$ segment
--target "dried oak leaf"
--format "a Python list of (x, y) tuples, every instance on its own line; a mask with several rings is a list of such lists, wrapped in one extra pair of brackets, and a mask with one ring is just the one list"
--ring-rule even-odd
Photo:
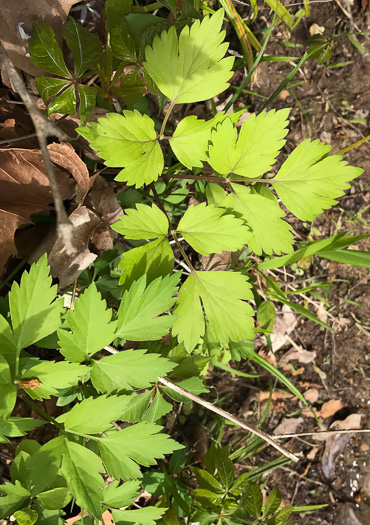
[(26, 33), (31, 34), (32, 28), (32, 21), (34, 17), (43, 22), (54, 30), (57, 39), (60, 44), (62, 43), (62, 26), (66, 21), (70, 10), (72, 6), (81, 0), (39, 0), (35, 1), (25, 0), (19, 0), (12, 2), (8, 0), (0, 0), (0, 40), (4, 47), (8, 53), (11, 60), (15, 66), (34, 76), (40, 76), (41, 72), (26, 55), (26, 51), (24, 46), (24, 42), (17, 33), (17, 27), (19, 23), (23, 23), (22, 27)]
[(57, 235), (54, 227), (30, 257), (30, 263), (35, 262), (46, 252), (48, 255), (48, 262), (50, 266), (51, 273), (53, 277), (59, 278), (59, 286), (62, 289), (72, 284), (77, 278), (98, 256), (89, 250), (89, 240), (93, 231), (100, 223), (99, 217), (91, 210), (85, 206), (81, 206), (72, 213), (69, 218), (73, 225), (73, 237), (72, 242), (77, 250), (72, 255), (68, 254), (64, 242), (64, 240), (60, 234)]
[[(16, 247), (14, 243), (14, 234), (19, 226), (31, 223), (30, 215), (52, 209), (53, 198), (50, 190), (49, 181), (45, 170), (43, 158), (40, 150), (30, 150), (19, 148), (0, 149), (0, 222), (2, 226), (0, 237), (0, 275), (9, 257), (17, 253)], [(71, 146), (63, 144), (51, 144), (49, 148), (51, 159), (56, 165), (55, 172), (62, 199), (71, 198), (76, 192), (76, 184), (70, 176), (72, 173), (77, 183), (78, 191), (85, 191), (89, 178), (88, 170)]]

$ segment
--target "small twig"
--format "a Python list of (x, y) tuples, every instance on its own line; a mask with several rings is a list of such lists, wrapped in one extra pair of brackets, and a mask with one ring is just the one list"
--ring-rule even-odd
[(64, 141), (69, 137), (57, 127), (54, 122), (47, 120), (35, 104), (20, 75), (11, 61), (2, 44), (0, 42), (0, 68), (8, 74), (15, 92), (19, 94), (26, 107), (33, 122), (45, 165), (46, 172), (48, 177), (53, 198), (57, 217), (57, 227), (63, 239), (68, 254), (74, 253), (75, 249), (72, 242), (73, 226), (69, 219), (65, 210), (56, 179), (54, 169), (47, 146), (47, 138), (51, 136), (56, 136), (59, 140)]
[(34, 132), (20, 137), (8, 138), (10, 139), (2, 140), (0, 141), (0, 145), (13, 143), (16, 142), (26, 139), (36, 137), (37, 135), (38, 134)]
[(280, 439), (307, 436), (330, 435), (335, 434), (358, 433), (369, 433), (370, 429), (343, 429), (341, 430), (319, 431), (314, 432), (310, 432), (291, 434), (280, 434), (273, 436), (276, 438)]
[(284, 455), (293, 461), (298, 462), (298, 458), (276, 442), (273, 438), (263, 432), (253, 425), (248, 424), (233, 416), (232, 415), (216, 406), (185, 390), (165, 378), (159, 377), (158, 381), (169, 388), (206, 408), (211, 411), (230, 421), (256, 435), (275, 448)]

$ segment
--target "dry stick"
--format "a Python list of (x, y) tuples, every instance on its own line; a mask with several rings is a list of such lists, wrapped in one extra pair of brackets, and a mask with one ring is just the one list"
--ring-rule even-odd
[(311, 432), (300, 433), (288, 434), (281, 434), (275, 435), (275, 438), (282, 439), (286, 438), (290, 438), (306, 436), (316, 436), (337, 434), (358, 433), (369, 433), (370, 429), (342, 429), (340, 430), (321, 431)]
[(164, 378), (160, 377), (159, 376), (158, 381), (169, 388), (206, 408), (211, 411), (230, 421), (256, 435), (278, 450), (284, 455), (295, 462), (300, 461), (297, 457), (288, 451), (274, 440), (273, 438), (261, 431), (255, 426), (248, 424), (233, 416), (227, 412), (191, 393)]
[(72, 254), (76, 251), (73, 245), (72, 239), (73, 233), (73, 226), (69, 219), (65, 210), (56, 179), (54, 169), (47, 146), (47, 138), (54, 135), (62, 141), (68, 140), (68, 136), (63, 132), (52, 122), (46, 119), (34, 103), (20, 75), (11, 61), (2, 44), (0, 42), (0, 68), (8, 74), (15, 92), (18, 93), (26, 107), (33, 122), (43, 157), (47, 175), (48, 177), (53, 198), (57, 217), (57, 227), (63, 239), (68, 254)]
[[(217, 407), (171, 382), (164, 378), (160, 377), (159, 376), (158, 381), (171, 389), (206, 408), (222, 417), (231, 421), (237, 425), (253, 433), (271, 445), (278, 450), (284, 455), (297, 463), (299, 459), (276, 442), (273, 438), (261, 431), (257, 428), (242, 421), (223, 410)], [(104, 347), (105, 350), (112, 354), (120, 353), (119, 351), (110, 345)]]

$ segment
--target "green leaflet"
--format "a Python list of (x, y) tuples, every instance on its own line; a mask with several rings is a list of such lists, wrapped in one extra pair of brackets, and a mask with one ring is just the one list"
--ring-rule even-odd
[(279, 206), (277, 201), (270, 191), (265, 188), (261, 188), (260, 193), (255, 192), (248, 187), (243, 186), (239, 184), (232, 184), (232, 188), (234, 192), (228, 195), (220, 205), (229, 209), (244, 220), (250, 231), (244, 236), (244, 240), (248, 245), (249, 249), (259, 255), (261, 255), (263, 251), (268, 254), (277, 253), (291, 253), (293, 250), (293, 237), (290, 231), (292, 227), (282, 219), (286, 215)]
[(120, 285), (122, 285), (124, 290), (128, 289), (134, 281), (138, 280), (141, 276), (146, 275), (148, 285), (158, 277), (172, 273), (174, 266), (174, 255), (168, 240), (164, 238), (161, 238), (128, 251), (124, 253), (118, 267), (122, 272), (120, 279)]
[(70, 85), (68, 88), (51, 102), (48, 107), (48, 116), (55, 112), (58, 112), (68, 114), (76, 114), (76, 103), (77, 105), (74, 86)]
[(179, 122), (173, 135), (170, 139), (170, 145), (173, 151), (180, 162), (190, 169), (203, 166), (203, 162), (207, 160), (207, 155), (209, 143), (211, 139), (212, 130), (221, 122), (229, 117), (235, 125), (244, 111), (239, 112), (225, 115), (223, 111), (219, 113), (212, 119), (208, 121), (200, 119), (193, 115), (186, 117)]
[(129, 481), (124, 483), (120, 486), (118, 486), (119, 481), (114, 481), (108, 485), (103, 494), (103, 501), (108, 507), (119, 508), (131, 505), (134, 498), (139, 494), (140, 486), (141, 485), (140, 481)]
[(13, 332), (7, 320), (0, 314), (0, 354), (16, 354), (16, 343)]
[(285, 162), (276, 176), (271, 181), (281, 200), (290, 211), (300, 219), (313, 221), (316, 215), (321, 214), (324, 209), (328, 209), (338, 202), (335, 199), (345, 194), (343, 190), (351, 187), (346, 183), (357, 177), (364, 171), (360, 168), (349, 166), (342, 160), (340, 155), (327, 156), (331, 148), (318, 140), (312, 141), (307, 139), (297, 146)]
[(110, 356), (106, 357), (94, 362), (91, 374), (91, 378), (94, 385), (97, 390), (108, 394), (125, 390), (148, 388), (150, 384), (156, 382), (159, 376), (164, 376), (173, 369), (174, 365), (168, 360), (156, 354), (145, 354), (146, 350), (137, 349), (139, 350), (126, 350)]
[(112, 225), (112, 229), (125, 236), (125, 238), (133, 240), (154, 239), (167, 235), (169, 226), (167, 216), (155, 205), (149, 206), (139, 203), (136, 204), (136, 208), (126, 209), (126, 214), (121, 216), (117, 222)]
[[(253, 339), (254, 335), (252, 318), (254, 309), (244, 300), (253, 300), (251, 286), (243, 275), (237, 272), (201, 272), (189, 276), (180, 290), (176, 308), (173, 313), (179, 318), (175, 321), (172, 331), (173, 335), (177, 335), (180, 342), (184, 342), (185, 347), (189, 353), (197, 345), (205, 330), (205, 321), (202, 308), (203, 307), (208, 321), (216, 337), (222, 342), (237, 341), (243, 339)], [(229, 294), (224, 294), (227, 289)]]
[(32, 497), (50, 488), (55, 482), (61, 463), (64, 446), (64, 436), (60, 436), (53, 439), (41, 447), (31, 455), (27, 462), (28, 477), (28, 481)]
[(86, 509), (89, 514), (99, 519), (102, 515), (101, 498), (102, 500), (102, 490), (104, 487), (104, 481), (100, 474), (104, 472), (100, 459), (89, 449), (74, 442), (64, 439), (63, 456), (61, 471), (67, 482), (68, 487), (76, 502), (81, 508)]
[(153, 120), (146, 115), (141, 115), (137, 110), (131, 111), (126, 110), (122, 115), (115, 113), (108, 113), (106, 118), (98, 119), (98, 123), (92, 123), (88, 126), (77, 128), (78, 133), (91, 142), (91, 146), (98, 150), (99, 154), (104, 160), (106, 165), (112, 167), (125, 167), (117, 176), (115, 180), (125, 181), (130, 185), (138, 187), (156, 180), (162, 172), (164, 165), (163, 155), (159, 144), (156, 139)]
[(70, 78), (71, 76), (65, 64), (61, 50), (55, 38), (53, 30), (49, 27), (42, 23), (34, 22), (32, 34), (29, 45), (30, 49), (30, 55), (33, 62), (39, 67), (45, 71), (63, 77)]
[(117, 479), (121, 478), (125, 480), (130, 479), (136, 479), (143, 476), (137, 464), (148, 466), (156, 464), (156, 459), (162, 458), (167, 454), (184, 447), (171, 439), (165, 434), (160, 432), (162, 427), (149, 423), (142, 422), (129, 427), (99, 439), (99, 447), (103, 461), (110, 475)]
[(37, 496), (37, 500), (40, 505), (44, 508), (48, 510), (52, 510), (61, 509), (65, 507), (71, 501), (72, 497), (71, 493), (67, 487), (57, 487), (41, 493)]
[(69, 17), (68, 21), (63, 28), (63, 36), (70, 50), (72, 51), (75, 63), (75, 74), (78, 79), (85, 73), (87, 69), (97, 69), (97, 65), (102, 53), (102, 46), (100, 41), (97, 36), (91, 33), (74, 19), (73, 17)]
[(66, 429), (75, 432), (80, 432), (86, 434), (98, 434), (112, 427), (112, 422), (120, 418), (130, 401), (130, 396), (109, 396), (102, 395), (96, 398), (89, 397), (76, 405), (68, 412), (64, 422)]
[(14, 437), (18, 437), (26, 435), (28, 431), (32, 430), (47, 423), (44, 421), (31, 418), (12, 417), (5, 419), (0, 419), (0, 436)]
[(12, 412), (16, 402), (18, 387), (14, 384), (12, 380), (12, 376), (8, 362), (4, 356), (0, 354), (0, 418), (5, 419), (9, 417)]
[(19, 509), (26, 503), (30, 496), (30, 492), (26, 489), (17, 481), (16, 481), (14, 485), (11, 483), (6, 483), (0, 486), (0, 494), (4, 495), (0, 499), (1, 504), (0, 509), (0, 519), (6, 518), (13, 514), (17, 509)]
[(19, 510), (14, 513), (14, 517), (19, 525), (34, 525), (36, 522), (38, 518), (38, 513), (35, 511), (28, 508), (24, 508), (24, 509)]
[(96, 104), (97, 90), (93, 87), (85, 86), (80, 84), (78, 86), (78, 91), (80, 102), (79, 108), (81, 120), (81, 126), (86, 124)]
[(155, 82), (159, 89), (174, 103), (189, 103), (209, 99), (228, 88), (228, 81), (232, 75), (231, 70), (234, 61), (233, 57), (223, 58), (229, 45), (222, 43), (225, 33), (221, 28), (224, 14), (224, 10), (220, 9), (211, 17), (205, 17), (202, 22), (198, 20), (193, 23), (190, 29), (186, 26), (178, 37), (174, 26), (154, 39), (152, 47), (147, 47), (145, 51), (146, 60), (143, 66)]
[(154, 423), (173, 409), (172, 404), (171, 404), (164, 400), (162, 396), (158, 390), (149, 408), (145, 413), (143, 417), (143, 421), (150, 423)]
[(75, 302), (74, 310), (68, 310), (67, 319), (71, 332), (59, 328), (58, 332), (60, 351), (68, 361), (79, 363), (85, 361), (87, 357), (94, 354), (112, 342), (113, 341), (117, 322), (111, 322), (112, 314), (112, 310), (107, 308), (106, 301), (102, 299), (100, 294), (97, 289), (93, 282)]
[(112, 510), (114, 521), (117, 525), (125, 525), (131, 523), (137, 525), (155, 525), (157, 520), (159, 520), (167, 510), (166, 508), (160, 508), (152, 506), (139, 509), (131, 510)]
[(118, 312), (118, 327), (116, 335), (125, 339), (142, 341), (145, 340), (156, 340), (165, 335), (173, 323), (175, 317), (167, 315), (163, 316), (161, 315), (170, 309), (177, 300), (173, 297), (177, 291), (177, 284), (179, 279), (179, 275), (173, 274), (174, 275), (157, 278), (146, 287), (146, 279), (145, 275), (133, 283), (129, 290), (124, 292)]
[(289, 108), (278, 111), (263, 112), (257, 116), (253, 114), (242, 124), (239, 135), (231, 120), (225, 119), (212, 133), (212, 144), (209, 149), (209, 162), (215, 171), (223, 175), (234, 174), (249, 178), (258, 178), (271, 168), (280, 150), (285, 144), (284, 138), (287, 134)]
[(248, 230), (243, 224), (241, 220), (236, 218), (232, 215), (224, 215), (224, 209), (202, 203), (196, 206), (189, 206), (178, 225), (177, 230), (194, 249), (200, 253), (207, 256), (211, 253), (220, 253), (224, 250), (235, 251), (242, 248), (248, 235)]
[(60, 326), (60, 317), (63, 301), (57, 301), (50, 305), (56, 296), (57, 286), (51, 286), (52, 281), (47, 264), (47, 258), (44, 254), (35, 265), (34, 263), (28, 272), (23, 272), (20, 285), (16, 282), (13, 283), (9, 296), (9, 301), (14, 337), (18, 351), (30, 345), (52, 333)]

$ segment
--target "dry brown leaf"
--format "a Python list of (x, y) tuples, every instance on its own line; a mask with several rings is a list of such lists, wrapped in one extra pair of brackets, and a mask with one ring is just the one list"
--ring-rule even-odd
[[(114, 522), (111, 514), (109, 511), (105, 511), (102, 516), (103, 520), (99, 521), (99, 525), (114, 525)], [(65, 521), (65, 525), (73, 525), (77, 520), (78, 522), (81, 518), (81, 513), (78, 514), (78, 515)], [(84, 517), (88, 516), (87, 512), (83, 510), (83, 515)]]
[(304, 367), (302, 367), (292, 372), (292, 376), (295, 376), (302, 375), (305, 370)]
[(319, 393), (317, 389), (315, 388), (311, 388), (307, 390), (303, 395), (306, 400), (307, 401), (312, 404), (316, 402), (317, 401), (319, 397)]
[(295, 433), (300, 424), (302, 424), (304, 420), (304, 418), (300, 417), (298, 418), (286, 418), (277, 426), (273, 432), (274, 435), (285, 434), (291, 434)]
[(289, 342), (288, 338), (287, 338), (296, 326), (297, 322), (297, 318), (292, 309), (291, 309), (286, 305), (282, 305), (282, 315), (278, 315), (277, 314), (273, 331), (271, 335), (271, 342), (275, 352), (284, 346)]
[(314, 351), (310, 352), (312, 351), (303, 350), (297, 351), (293, 348), (287, 352), (279, 361), (279, 365), (282, 366), (289, 362), (293, 360), (296, 360), (300, 362), (300, 363), (307, 364), (313, 361), (316, 357), (316, 352)]
[(53, 29), (60, 44), (62, 41), (62, 26), (66, 21), (71, 7), (80, 0), (39, 0), (35, 1), (27, 0), (17, 0), (12, 2), (8, 0), (0, 0), (0, 39), (14, 65), (19, 68), (34, 76), (40, 76), (42, 73), (39, 68), (34, 65), (30, 58), (26, 57), (26, 53), (24, 43), (17, 33), (17, 27), (19, 23), (24, 23), (23, 28), (26, 33), (31, 34), (32, 28), (32, 21), (34, 17), (53, 28)]
[(97, 255), (91, 252), (88, 247), (91, 235), (100, 222), (99, 217), (91, 210), (84, 206), (81, 206), (70, 215), (69, 218), (74, 227), (73, 231), (74, 235), (72, 241), (77, 250), (73, 255), (67, 254), (66, 248), (61, 234), (56, 236), (54, 228), (33, 252), (30, 258), (31, 263), (36, 261), (40, 258), (42, 254), (47, 253), (52, 276), (59, 278), (59, 286), (62, 289), (72, 284), (85, 269), (96, 259)]
[[(289, 399), (293, 397), (293, 395), (277, 391), (274, 391), (271, 396), (271, 399), (274, 400)], [(262, 402), (268, 400), (270, 396), (270, 392), (268, 391), (259, 391), (256, 396), (259, 401)]]
[(77, 198), (78, 202), (83, 200), (89, 190), (90, 182), (89, 172), (86, 165), (76, 153), (74, 149), (70, 143), (53, 143), (48, 146), (48, 148), (51, 158), (54, 163), (62, 167), (72, 174), (78, 185)]
[[(330, 400), (322, 405), (321, 410), (316, 412), (317, 416), (325, 419), (333, 416), (337, 412), (348, 405), (340, 400)], [(304, 408), (301, 413), (306, 417), (315, 417), (312, 413), (309, 408)]]
[(200, 261), (202, 265), (202, 269), (205, 271), (228, 271), (232, 267), (238, 262), (241, 251), (234, 252), (224, 251), (220, 254), (212, 254), (209, 256), (200, 255)]

